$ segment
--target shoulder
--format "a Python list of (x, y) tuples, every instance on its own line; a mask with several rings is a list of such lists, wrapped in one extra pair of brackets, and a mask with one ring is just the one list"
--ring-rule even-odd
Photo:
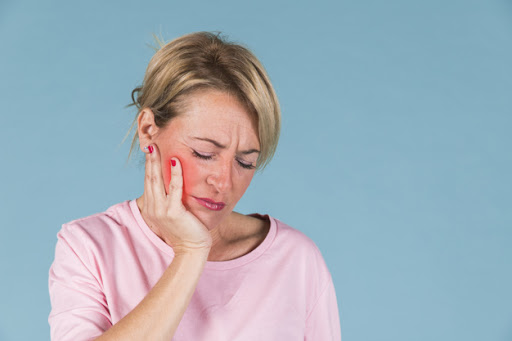
[(283, 247), (288, 247), (296, 251), (309, 256), (313, 255), (317, 257), (321, 256), (321, 253), (316, 243), (307, 235), (302, 231), (286, 223), (281, 220), (274, 217), (269, 217), (275, 221), (277, 232), (276, 237), (278, 237), (280, 242)]
[(331, 275), (321, 251), (312, 238), (302, 231), (276, 218), (270, 217), (275, 221), (277, 231), (274, 246), (286, 253), (293, 256), (293, 261), (297, 262), (302, 265), (303, 269), (311, 273), (316, 273), (322, 283), (325, 283)]
[(286, 254), (288, 260), (292, 263), (295, 270), (304, 284), (308, 299), (308, 306), (311, 307), (321, 293), (332, 280), (332, 276), (327, 264), (319, 247), (310, 237), (300, 230), (287, 224), (276, 218), (272, 218), (276, 223), (277, 231), (275, 243), (275, 247)]
[(253, 213), (246, 215), (240, 215), (252, 226), (260, 226), (259, 231), (264, 231), (266, 236), (265, 239), (271, 239), (272, 248), (276, 248), (288, 254), (293, 254), (297, 257), (309, 257), (313, 256), (317, 258), (321, 256), (321, 252), (313, 240), (302, 231), (269, 214)]
[(298, 285), (302, 285), (307, 298), (308, 312), (314, 303), (326, 286), (332, 279), (331, 273), (319, 248), (313, 239), (300, 230), (276, 218), (272, 218), (276, 224), (277, 231), (275, 240), (272, 246), (272, 253), (279, 255), (280, 262), (286, 263), (286, 267), (293, 269), (294, 276), (296, 276)]
[(128, 200), (111, 206), (104, 211), (70, 221), (63, 224), (61, 229), (57, 234), (58, 239), (62, 239), (72, 246), (83, 247), (111, 242), (116, 235), (121, 234), (126, 234), (127, 226), (127, 222), (131, 213)]

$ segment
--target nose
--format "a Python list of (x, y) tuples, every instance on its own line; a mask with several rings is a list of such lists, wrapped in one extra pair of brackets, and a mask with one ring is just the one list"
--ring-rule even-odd
[(212, 185), (216, 188), (218, 192), (223, 193), (231, 189), (232, 185), (232, 164), (228, 161), (223, 161), (220, 165), (218, 164), (213, 171), (211, 175), (209, 175), (207, 179), (207, 183)]

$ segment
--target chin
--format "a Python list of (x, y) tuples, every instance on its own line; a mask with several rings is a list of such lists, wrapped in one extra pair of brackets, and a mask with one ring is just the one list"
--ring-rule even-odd
[(212, 211), (208, 212), (206, 211), (202, 211), (192, 214), (195, 214), (198, 218), (205, 226), (208, 230), (212, 230), (218, 227), (221, 223), (227, 219), (230, 214), (229, 210), (223, 211), (227, 208), (224, 208), (221, 212), (217, 211)]
[(191, 197), (190, 198), (191, 203), (185, 202), (184, 203), (185, 208), (198, 218), (208, 230), (213, 230), (223, 221), (229, 216), (232, 211), (230, 207), (226, 206), (220, 211), (216, 211), (210, 210), (198, 204), (195, 198)]
[(215, 217), (209, 216), (207, 212), (192, 212), (203, 224), (206, 228), (210, 231), (218, 227), (222, 220), (224, 220), (219, 217)]

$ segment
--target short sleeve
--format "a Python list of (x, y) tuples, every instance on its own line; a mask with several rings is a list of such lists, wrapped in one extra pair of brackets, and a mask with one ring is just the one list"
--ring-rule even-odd
[(51, 305), (51, 311), (48, 318), (52, 341), (59, 341), (72, 340), (76, 341), (85, 340), (91, 340), (99, 336), (112, 325), (106, 299), (98, 279), (92, 274), (90, 266), (86, 260), (84, 245), (77, 230), (72, 234), (65, 224), (57, 235), (58, 239), (55, 250), (55, 257), (49, 271), (49, 290)]
[(321, 293), (306, 320), (305, 341), (314, 341), (318, 340), (327, 341), (341, 341), (341, 331), (337, 300), (334, 286), (331, 275), (329, 278)]

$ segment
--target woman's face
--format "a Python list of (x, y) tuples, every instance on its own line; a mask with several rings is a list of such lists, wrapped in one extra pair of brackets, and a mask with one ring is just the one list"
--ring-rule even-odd
[[(243, 166), (255, 166), (260, 148), (256, 123), (252, 121), (247, 110), (234, 96), (215, 90), (208, 89), (194, 92), (184, 97), (185, 109), (163, 129), (159, 129), (151, 140), (141, 141), (141, 149), (150, 143), (155, 143), (160, 150), (163, 177), (166, 193), (169, 193), (169, 184), (171, 176), (170, 159), (175, 156), (181, 161), (183, 174), (183, 190), (182, 201), (185, 207), (199, 219), (210, 231), (231, 214), (235, 206), (247, 189), (256, 169)], [(208, 198), (216, 202), (225, 202), (224, 208), (219, 211), (212, 210), (200, 204), (196, 198)], [(210, 139), (225, 147), (220, 147), (203, 139)], [(209, 158), (203, 160), (199, 155)], [(244, 153), (255, 149), (256, 152)]]

